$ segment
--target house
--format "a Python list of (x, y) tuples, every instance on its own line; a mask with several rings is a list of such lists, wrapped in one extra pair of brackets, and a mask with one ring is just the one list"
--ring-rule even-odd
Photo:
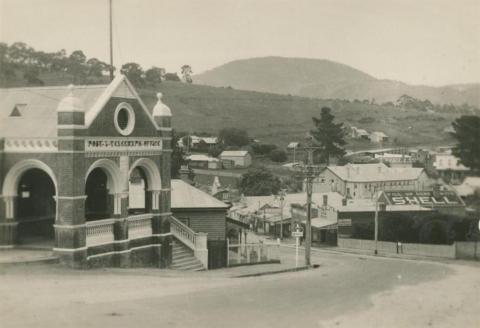
[(221, 167), (221, 163), (219, 159), (202, 154), (192, 154), (186, 157), (189, 162), (190, 167), (194, 168), (203, 169), (220, 169)]
[(218, 145), (218, 138), (216, 137), (206, 137), (191, 135), (186, 135), (179, 140), (179, 146), (183, 148), (184, 147), (188, 144), (188, 140), (190, 140), (189, 151), (207, 151), (212, 148), (213, 148)]
[(388, 142), (389, 140), (388, 136), (384, 133), (383, 132), (375, 131), (370, 134), (370, 139), (372, 142), (381, 143)]
[(394, 167), (399, 168), (403, 167), (405, 168), (412, 167), (413, 163), (413, 161), (412, 156), (405, 154), (404, 154), (382, 153), (384, 154), (374, 154), (374, 158), (379, 161), (382, 162), (388, 163), (389, 166), (393, 168)]
[(382, 163), (376, 163), (372, 164), (348, 164), (344, 166), (330, 166), (325, 168), (313, 184), (313, 192), (339, 192), (343, 197), (354, 198), (370, 198), (374, 196), (376, 192), (380, 190), (387, 191), (403, 190), (408, 191), (417, 191), (431, 189), (433, 182), (429, 178), (423, 168), (391, 168)]
[(460, 185), (454, 186), (454, 188), (459, 195), (463, 198), (465, 198), (474, 195), (475, 191), (479, 191), (480, 193), (480, 177), (466, 177), (464, 181)]
[(434, 169), (445, 182), (453, 184), (460, 184), (463, 179), (469, 174), (471, 170), (463, 165), (457, 157), (452, 154), (451, 149), (446, 151), (432, 154), (433, 156), (432, 164)]
[(250, 166), (252, 162), (252, 158), (248, 151), (240, 150), (236, 151), (223, 151), (220, 155), (219, 157), (223, 164), (225, 163), (227, 167), (231, 165), (233, 165), (233, 167), (245, 168)]
[(352, 127), (352, 138), (355, 139), (359, 139), (370, 140), (370, 136), (368, 132), (366, 130), (357, 128), (356, 127)]
[(227, 226), (226, 219), (229, 206), (209, 194), (198, 189), (180, 179), (171, 179), (171, 211), (173, 216), (196, 233), (203, 233), (207, 235), (208, 265), (209, 269), (217, 268), (226, 266), (226, 232)]

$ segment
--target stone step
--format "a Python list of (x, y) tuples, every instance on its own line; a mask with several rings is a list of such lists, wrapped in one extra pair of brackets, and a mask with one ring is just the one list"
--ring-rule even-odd
[(194, 263), (200, 263), (196, 258), (188, 257), (189, 258), (173, 259), (172, 264), (179, 265)]
[(183, 266), (175, 265), (171, 265), (171, 267), (170, 268), (175, 270), (192, 271), (203, 271), (206, 269), (200, 264), (193, 264), (189, 265), (181, 265)]

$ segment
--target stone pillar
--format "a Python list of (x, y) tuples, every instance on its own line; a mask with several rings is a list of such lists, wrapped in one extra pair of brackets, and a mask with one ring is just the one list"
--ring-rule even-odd
[(128, 222), (128, 211), (129, 205), (128, 201), (129, 194), (128, 190), (129, 182), (129, 156), (121, 156), (119, 162), (120, 171), (122, 176), (122, 185), (121, 187), (122, 191), (114, 195), (114, 218), (116, 219), (114, 228), (115, 248), (114, 248), (117, 253), (116, 258), (116, 265), (120, 267), (131, 267), (130, 252), (126, 251), (129, 249)]
[(57, 126), (58, 144), (57, 165), (57, 215), (55, 225), (55, 244), (54, 253), (60, 258), (63, 263), (76, 268), (82, 268), (86, 267), (87, 250), (86, 245), (85, 206), (85, 176), (86, 172), (84, 155), (85, 145), (83, 138), (85, 134), (83, 105), (74, 95), (74, 89), (71, 85), (69, 95), (62, 100), (57, 108)]

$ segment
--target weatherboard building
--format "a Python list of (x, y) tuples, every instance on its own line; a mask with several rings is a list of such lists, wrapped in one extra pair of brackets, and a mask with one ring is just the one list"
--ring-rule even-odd
[(152, 111), (147, 108), (127, 79), (120, 74), (108, 85), (72, 86), (0, 89), (0, 248), (10, 248), (19, 245), (50, 247), (62, 261), (75, 267), (106, 265), (127, 267), (147, 264), (162, 267), (169, 263), (170, 199), (171, 113), (158, 94), (158, 101)]

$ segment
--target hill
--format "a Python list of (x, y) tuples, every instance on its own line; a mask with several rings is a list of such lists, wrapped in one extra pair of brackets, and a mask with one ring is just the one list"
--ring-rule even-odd
[[(237, 127), (247, 130), (250, 136), (267, 143), (274, 143), (284, 148), (290, 141), (301, 141), (305, 135), (313, 126), (311, 117), (319, 115), (321, 108), (326, 105), (332, 108), (337, 121), (344, 122), (348, 126), (355, 126), (372, 131), (383, 131), (391, 137), (392, 142), (384, 146), (423, 145), (438, 145), (452, 143), (452, 139), (444, 130), (457, 117), (463, 113), (457, 108), (441, 112), (374, 104), (366, 102), (351, 102), (347, 100), (329, 100), (251, 91), (236, 90), (231, 88), (216, 87), (166, 81), (156, 84), (146, 83), (137, 90), (149, 108), (153, 108), (156, 101), (156, 92), (161, 91), (164, 95), (164, 101), (172, 108), (174, 128), (180, 131), (217, 133), (223, 127)], [(57, 73), (41, 72), (39, 78), (47, 85), (66, 85), (74, 82), (74, 77), (66, 72)], [(353, 150), (379, 147), (378, 144), (355, 140), (348, 140), (348, 148)], [(23, 72), (19, 70), (14, 78), (0, 86), (5, 87), (24, 86), (28, 83), (22, 78)], [(91, 83), (108, 83), (108, 79), (104, 76), (96, 79)], [(360, 79), (369, 79), (360, 73), (352, 72)]]
[(378, 79), (349, 66), (328, 60), (300, 58), (266, 57), (233, 61), (203, 73), (194, 76), (194, 83), (222, 87), (230, 86), (237, 89), (312, 97), (326, 99), (374, 99), (378, 102), (396, 101), (399, 97), (405, 94), (420, 99), (427, 99), (436, 104), (460, 104), (467, 103), (474, 106), (480, 107), (480, 84), (472, 84), (454, 85), (438, 87), (410, 85), (396, 81)]
[[(413, 109), (403, 109), (396, 107), (345, 101), (329, 100), (246, 91), (232, 89), (171, 82), (164, 82), (153, 88), (140, 88), (140, 95), (151, 109), (156, 101), (155, 93), (159, 90), (164, 94), (164, 102), (171, 107), (173, 114), (173, 125), (175, 129), (182, 131), (215, 133), (223, 127), (235, 127), (246, 129), (251, 136), (264, 142), (274, 143), (284, 148), (290, 141), (303, 140), (306, 132), (313, 128), (312, 117), (319, 116), (322, 106), (328, 106), (332, 108), (337, 121), (344, 122), (348, 126), (356, 126), (372, 131), (383, 131), (391, 137), (392, 142), (385, 146), (420, 145), (434, 145), (449, 144), (453, 142), (451, 136), (444, 131), (459, 114), (450, 112), (443, 113), (433, 112), (424, 112)], [(380, 145), (363, 141), (349, 140), (348, 149), (362, 149), (378, 147)]]

